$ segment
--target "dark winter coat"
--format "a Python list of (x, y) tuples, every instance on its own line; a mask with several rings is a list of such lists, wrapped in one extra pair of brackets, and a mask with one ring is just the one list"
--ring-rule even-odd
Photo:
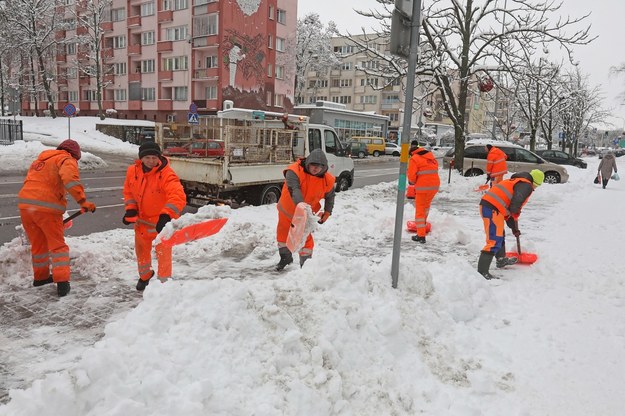
[(605, 155), (602, 159), (598, 167), (598, 171), (604, 179), (609, 179), (612, 175), (612, 171), (617, 172), (616, 160), (614, 155), (610, 152)]

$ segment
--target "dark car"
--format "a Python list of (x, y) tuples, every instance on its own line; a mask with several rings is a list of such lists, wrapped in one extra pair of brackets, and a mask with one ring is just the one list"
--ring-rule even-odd
[(564, 165), (570, 165), (585, 169), (587, 167), (587, 163), (583, 160), (579, 158), (574, 157), (562, 151), (553, 149), (551, 150), (537, 150), (535, 153), (542, 157), (544, 159), (553, 163)]
[(368, 155), (367, 145), (365, 143), (354, 141), (348, 143), (346, 148), (349, 155), (353, 158), (366, 158)]

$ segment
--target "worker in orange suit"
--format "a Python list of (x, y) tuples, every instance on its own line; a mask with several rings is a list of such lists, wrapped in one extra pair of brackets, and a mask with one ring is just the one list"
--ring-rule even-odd
[(487, 181), (491, 181), (491, 186), (500, 182), (503, 180), (504, 175), (508, 173), (507, 169), (507, 165), (506, 161), (508, 157), (502, 150), (489, 144), (486, 145), (487, 151), (487, 166), (486, 164)]
[(408, 164), (407, 177), (409, 184), (414, 186), (415, 196), (415, 223), (417, 231), (417, 235), (413, 236), (411, 240), (421, 243), (426, 243), (426, 232), (427, 218), (429, 213), (431, 202), (438, 191), (440, 186), (440, 180), (438, 171), (439, 167), (435, 156), (429, 151), (423, 148), (417, 148), (413, 152)]
[[(335, 193), (334, 189), (335, 177), (328, 172), (328, 162), (325, 153), (320, 149), (314, 149), (307, 158), (303, 158), (287, 167), (284, 172), (285, 180), (280, 199), (277, 205), (278, 214), (277, 237), (280, 259), (276, 269), (280, 271), (293, 262), (293, 257), (286, 244), (294, 212), (298, 203), (303, 202), (309, 204), (312, 210), (320, 216), (318, 223), (324, 224), (330, 216), (334, 207)], [(314, 241), (312, 235), (308, 235), (304, 245), (299, 253), (300, 268), (313, 255)], [(324, 206), (322, 211), (320, 200), (324, 198)]]
[[(137, 258), (139, 279), (135, 288), (139, 291), (143, 291), (153, 276), (151, 251), (153, 241), (168, 222), (180, 216), (186, 204), (186, 196), (180, 180), (169, 164), (169, 160), (161, 155), (161, 150), (157, 143), (148, 142), (141, 145), (139, 149), (139, 159), (127, 169), (123, 192), (126, 211), (122, 221), (126, 226), (134, 222), (135, 238), (135, 251)], [(158, 272), (157, 276), (162, 282), (172, 277), (172, 248), (158, 244), (155, 248), (158, 265)]]
[(24, 230), (30, 242), (34, 277), (33, 286), (39, 287), (53, 282), (57, 284), (57, 293), (60, 298), (70, 293), (70, 262), (69, 249), (64, 239), (63, 215), (67, 205), (66, 193), (69, 193), (85, 212), (95, 212), (96, 207), (94, 203), (87, 201), (80, 179), (77, 161), (81, 158), (81, 148), (75, 140), (67, 139), (54, 150), (44, 150), (31, 165), (23, 185), (18, 194), (18, 206)]

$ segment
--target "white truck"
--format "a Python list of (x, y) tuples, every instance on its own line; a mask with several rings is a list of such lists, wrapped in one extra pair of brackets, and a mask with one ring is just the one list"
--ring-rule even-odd
[(180, 178), (187, 195), (187, 203), (192, 206), (201, 206), (210, 203), (225, 203), (236, 207), (245, 204), (261, 205), (278, 202), (284, 180), (284, 169), (299, 158), (307, 156), (311, 150), (320, 149), (326, 153), (330, 171), (336, 178), (336, 192), (343, 191), (352, 186), (354, 177), (354, 164), (331, 127), (324, 125), (309, 124), (309, 118), (305, 116), (232, 108), (217, 112), (216, 116), (199, 116), (197, 125), (168, 123), (157, 123), (155, 139), (163, 150), (163, 154), (169, 157), (171, 166)]

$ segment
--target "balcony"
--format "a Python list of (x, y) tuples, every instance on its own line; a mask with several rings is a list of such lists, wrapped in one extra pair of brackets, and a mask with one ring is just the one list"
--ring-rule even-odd
[(108, 109), (112, 109), (115, 107), (114, 102), (113, 100), (103, 100), (102, 103), (102, 107), (104, 110)]
[(141, 26), (141, 16), (139, 15), (135, 15), (137, 16), (132, 16), (127, 18), (127, 25), (128, 27), (132, 27)]
[(173, 21), (173, 11), (171, 10), (168, 10), (164, 11), (159, 11), (157, 17), (158, 23), (170, 22)]
[(128, 74), (128, 82), (141, 82), (142, 78), (142, 74), (140, 72), (138, 73), (132, 73)]
[(59, 63), (65, 63), (67, 60), (66, 55), (56, 55), (56, 62)]
[(114, 81), (115, 75), (113, 74), (107, 74), (103, 75), (103, 82), (106, 83), (113, 83)]
[(128, 110), (131, 110), (138, 111), (142, 109), (142, 101), (140, 100), (129, 100), (128, 103)]
[(65, 85), (65, 87), (68, 83), (67, 79), (64, 77), (60, 77), (56, 79), (57, 86), (58, 85), (60, 86)]
[(196, 80), (203, 80), (216, 79), (218, 76), (218, 72), (217, 68), (210, 68), (206, 69), (196, 69), (193, 73), (193, 79)]
[(82, 111), (91, 110), (91, 102), (89, 101), (79, 101), (78, 106), (78, 108)]
[(173, 71), (159, 71), (159, 75), (158, 77), (159, 81), (172, 81), (173, 79)]
[(141, 54), (142, 47), (141, 49), (141, 44), (134, 44), (128, 46), (128, 55), (137, 55)]
[(106, 32), (110, 32), (113, 31), (113, 22), (111, 21), (107, 21), (109, 22), (104, 22), (100, 23), (100, 27), (102, 31)]
[(111, 48), (106, 48), (101, 51), (102, 56), (102, 59), (105, 60), (112, 59), (114, 55), (114, 50)]
[(157, 52), (159, 53), (164, 52), (173, 51), (173, 41), (162, 41), (157, 43)]
[(170, 99), (159, 99), (158, 102), (158, 110), (161, 111), (172, 111), (173, 109), (173, 101)]
[(84, 77), (80, 77), (79, 80), (79, 85), (82, 87), (88, 87), (91, 85), (91, 81), (90, 77), (86, 76)]

